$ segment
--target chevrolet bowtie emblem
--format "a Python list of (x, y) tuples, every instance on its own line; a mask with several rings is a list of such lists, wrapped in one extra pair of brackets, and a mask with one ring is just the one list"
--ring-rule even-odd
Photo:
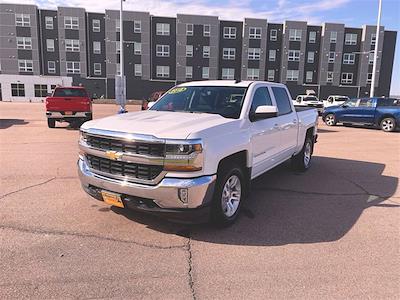
[(116, 160), (120, 159), (123, 155), (123, 154), (116, 151), (106, 151), (106, 156), (111, 160)]

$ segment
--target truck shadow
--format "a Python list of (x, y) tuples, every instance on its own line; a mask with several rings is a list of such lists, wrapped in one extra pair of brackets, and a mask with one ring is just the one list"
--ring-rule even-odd
[(173, 233), (191, 237), (194, 240), (223, 244), (263, 246), (270, 246), (300, 243), (317, 243), (335, 241), (343, 237), (354, 225), (365, 210), (373, 206), (381, 206), (391, 208), (396, 208), (400, 206), (393, 203), (381, 203), (393, 195), (398, 185), (398, 178), (381, 175), (386, 165), (377, 163), (321, 157), (314, 157), (312, 169), (305, 173), (296, 173), (289, 169), (289, 164), (284, 164), (270, 171), (256, 179), (252, 182), (252, 193), (244, 207), (244, 211), (238, 220), (232, 227), (217, 229), (209, 225), (183, 225), (175, 224), (123, 210), (113, 210), (134, 221), (143, 223), (152, 229), (167, 233)]
[(15, 125), (25, 125), (30, 123), (22, 119), (0, 119), (0, 129), (6, 129)]

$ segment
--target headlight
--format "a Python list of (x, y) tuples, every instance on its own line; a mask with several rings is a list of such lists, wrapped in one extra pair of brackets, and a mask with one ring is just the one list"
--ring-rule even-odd
[(180, 141), (173, 141), (167, 142), (166, 147), (166, 152), (164, 165), (164, 169), (168, 171), (198, 171), (202, 169), (203, 159), (203, 151), (202, 144), (200, 140), (185, 140), (178, 143)]
[(87, 134), (85, 132), (81, 131), (80, 130), (79, 142), (83, 142), (86, 143), (87, 141)]

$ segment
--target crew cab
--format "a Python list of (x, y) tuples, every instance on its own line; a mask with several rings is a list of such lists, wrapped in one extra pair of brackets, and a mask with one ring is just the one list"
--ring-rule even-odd
[(46, 106), (46, 113), (48, 125), (49, 128), (54, 128), (57, 120), (57, 122), (68, 122), (73, 126), (78, 127), (84, 122), (92, 119), (92, 104), (91, 99), (84, 87), (56, 87), (51, 95), (47, 97), (45, 102)]
[(384, 131), (388, 132), (395, 131), (400, 125), (400, 100), (393, 98), (362, 98), (358, 99), (351, 99), (339, 106), (333, 106), (325, 109), (322, 117), (324, 122), (329, 126), (333, 126), (338, 123), (342, 123), (345, 125), (355, 124), (379, 127)]
[(323, 101), (321, 101), (316, 97), (318, 96), (314, 95), (308, 94), (310, 95), (299, 95), (296, 97), (295, 104), (297, 106), (304, 106), (313, 107), (317, 109), (318, 113), (322, 113), (324, 105), (323, 106)]
[(84, 123), (81, 127), (79, 144), (80, 152), (78, 163), (78, 171), (83, 189), (90, 195), (111, 205), (165, 216), (169, 219), (187, 222), (198, 222), (209, 220), (224, 226), (235, 221), (250, 189), (251, 180), (289, 159), (298, 170), (306, 171), (310, 166), (312, 155), (317, 136), (317, 110), (308, 107), (295, 108), (288, 90), (284, 84), (255, 81), (220, 81), (200, 81), (184, 83), (170, 89), (148, 110), (113, 116)]
[(323, 101), (324, 105), (324, 107), (335, 106), (341, 105), (342, 104), (351, 99), (347, 96), (335, 95), (332, 95), (328, 96), (326, 101)]

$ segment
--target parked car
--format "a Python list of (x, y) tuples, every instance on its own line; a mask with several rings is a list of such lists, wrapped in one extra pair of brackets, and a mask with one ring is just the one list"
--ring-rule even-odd
[(156, 91), (158, 92), (153, 92), (147, 100), (143, 100), (142, 106), (142, 110), (146, 110), (152, 107), (157, 100), (166, 92), (164, 91)]
[(92, 101), (84, 87), (56, 87), (50, 96), (46, 98), (45, 104), (46, 106), (46, 113), (48, 125), (49, 128), (54, 128), (56, 122), (67, 122), (71, 124), (71, 126), (78, 127), (86, 121), (92, 120)]
[(312, 107), (316, 108), (319, 114), (321, 114), (324, 106), (322, 101), (318, 99), (316, 95), (299, 95), (296, 97), (295, 104), (297, 106), (305, 106)]
[(88, 194), (109, 204), (155, 214), (164, 214), (168, 219), (196, 222), (206, 219), (224, 225), (232, 223), (237, 217), (250, 187), (250, 181), (290, 158), (298, 170), (304, 171), (309, 168), (317, 135), (317, 110), (308, 107), (294, 108), (289, 91), (284, 84), (256, 81), (198, 81), (181, 84), (171, 89), (149, 110), (130, 113), (87, 122), (82, 125), (79, 144), (81, 152), (78, 162), (79, 176), (83, 187)]
[(349, 100), (351, 99), (347, 96), (333, 95), (329, 95), (326, 101), (323, 101), (324, 105), (324, 107), (335, 106), (340, 105)]
[(325, 109), (322, 117), (324, 122), (329, 126), (333, 126), (338, 123), (342, 123), (345, 125), (355, 124), (379, 127), (383, 130), (387, 132), (395, 131), (400, 124), (400, 100), (393, 98), (363, 98), (359, 99), (352, 99), (339, 106), (332, 106)]

